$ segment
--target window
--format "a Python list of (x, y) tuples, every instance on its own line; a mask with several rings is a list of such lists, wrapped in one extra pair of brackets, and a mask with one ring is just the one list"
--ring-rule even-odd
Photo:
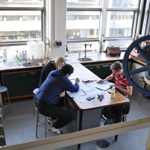
[[(98, 41), (97, 43), (99, 36), (100, 29), (99, 31), (100, 24), (99, 20), (101, 19), (101, 0), (67, 0), (67, 4), (66, 29), (66, 41), (68, 44), (69, 51), (77, 51), (84, 50), (84, 45), (86, 41), (86, 44), (92, 44), (92, 47), (89, 47), (88, 50), (94, 50), (94, 51), (98, 49)], [(76, 43), (75, 41), (79, 41), (81, 43)], [(72, 40), (73, 42), (73, 43), (71, 42)], [(79, 11), (77, 10), (80, 9)]]
[[(140, 2), (142, 1), (136, 0), (138, 1), (130, 0), (132, 1), (120, 0), (107, 0), (108, 4), (107, 2), (106, 12), (103, 18), (107, 18), (106, 19), (104, 23), (102, 23), (104, 27), (102, 32), (104, 32), (103, 37), (103, 41), (101, 42), (105, 42), (103, 44), (102, 50), (105, 50), (107, 46), (114, 46), (119, 44), (121, 49), (126, 49), (131, 43), (134, 38), (137, 28), (137, 19), (141, 18), (137, 15), (142, 12), (139, 11)], [(108, 39), (108, 43), (107, 41)], [(128, 42), (130, 43), (127, 43)]]
[[(1, 16), (0, 17), (1, 24), (0, 33), (0, 43), (5, 43), (6, 41), (8, 46), (9, 44), (10, 43), (19, 44), (19, 42), (26, 42), (30, 40), (42, 40), (43, 32), (42, 26), (43, 20), (43, 10), (44, 0), (14, 0), (8, 1), (10, 0), (6, 0), (4, 1), (0, 1), (0, 5), (3, 6), (4, 9), (0, 11)], [(23, 9), (19, 9), (22, 7), (23, 7)]]
[[(96, 12), (88, 11), (67, 11), (66, 29), (66, 39), (76, 39), (80, 40), (78, 39), (93, 38), (98, 38), (99, 22), (100, 12), (94, 11)], [(75, 18), (71, 20), (70, 18), (73, 18), (72, 15), (73, 14), (75, 14), (73, 15), (77, 17), (76, 18), (74, 17)], [(94, 19), (90, 16), (96, 16), (96, 18)], [(91, 33), (92, 31), (92, 35)], [(96, 19), (97, 18), (99, 19)]]
[[(102, 2), (104, 3), (102, 6), (101, 0), (67, 0), (66, 33), (66, 40), (68, 44), (69, 42), (70, 47), (70, 51), (75, 49), (78, 50), (82, 49), (81, 46), (81, 42), (84, 42), (89, 44), (95, 42), (99, 43), (97, 44), (92, 44), (96, 46), (98, 46), (93, 48), (100, 52), (101, 52), (106, 49), (107, 46), (114, 45), (114, 46), (120, 44), (120, 48), (122, 49), (126, 49), (128, 45), (130, 45), (132, 41), (137, 30), (137, 25), (139, 17), (140, 16), (142, 11), (138, 11), (143, 2), (139, 0), (135, 1), (136, 0), (106, 0)], [(80, 42), (80, 45), (79, 43), (73, 44), (75, 42)], [(73, 46), (77, 46), (74, 49)], [(103, 13), (100, 12), (103, 10)]]
[[(125, 32), (127, 28), (131, 31), (133, 26), (133, 19), (132, 19), (134, 15), (134, 12), (126, 11), (128, 12), (124, 11), (108, 11), (107, 14), (106, 26), (105, 31), (105, 37), (126, 37), (126, 36), (130, 37), (132, 36), (132, 32)], [(111, 33), (108, 32), (111, 31)]]

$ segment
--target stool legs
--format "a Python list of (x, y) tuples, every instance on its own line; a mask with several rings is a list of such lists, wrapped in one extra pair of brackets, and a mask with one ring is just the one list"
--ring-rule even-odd
[(34, 96), (33, 98), (33, 114), (34, 116), (34, 111), (35, 107)]
[(37, 110), (37, 114), (36, 125), (36, 136), (37, 138), (38, 128), (39, 116), (39, 112)]
[[(38, 129), (39, 129), (45, 133), (45, 139), (47, 136), (47, 117), (42, 115), (44, 118), (44, 123), (41, 123), (40, 125), (40, 114), (37, 110), (36, 126), (36, 137), (38, 137)], [(43, 124), (45, 129), (43, 130), (41, 127), (42, 125), (43, 127)]]
[(45, 139), (47, 136), (47, 117), (45, 115)]

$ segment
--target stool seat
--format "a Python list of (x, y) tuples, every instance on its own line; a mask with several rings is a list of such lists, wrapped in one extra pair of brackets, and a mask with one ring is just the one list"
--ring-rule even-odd
[(6, 92), (7, 91), (7, 87), (3, 86), (0, 86), (0, 93)]
[(33, 90), (33, 94), (36, 95), (37, 91), (38, 93), (39, 88), (37, 88)]
[(33, 90), (33, 95), (34, 93), (33, 100), (33, 116), (34, 114), (35, 105), (34, 101), (34, 97), (38, 91), (40, 89), (38, 88), (37, 88)]
[(10, 102), (8, 90), (8, 88), (4, 86), (0, 86), (0, 94), (4, 93), (5, 91), (7, 94), (7, 96), (8, 102), (4, 101), (4, 103), (2, 99), (0, 102), (0, 104), (2, 108), (2, 111), (3, 119), (5, 119), (4, 113), (4, 109), (6, 109), (9, 105), (10, 111), (11, 113)]

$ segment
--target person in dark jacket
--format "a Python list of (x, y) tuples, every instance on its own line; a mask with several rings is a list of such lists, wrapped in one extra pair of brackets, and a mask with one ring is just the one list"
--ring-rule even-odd
[(35, 104), (39, 113), (44, 114), (42, 115), (47, 116), (52, 118), (56, 121), (50, 122), (49, 130), (50, 130), (55, 133), (60, 134), (61, 134), (61, 131), (58, 129), (63, 127), (72, 121), (74, 118), (73, 114), (67, 110), (61, 109), (61, 97), (65, 95), (63, 91), (78, 92), (79, 88), (79, 84), (77, 84), (81, 81), (77, 78), (76, 77), (75, 84), (71, 84), (73, 83), (67, 78), (73, 73), (74, 69), (71, 65), (67, 64), (66, 64), (60, 69), (54, 70), (50, 72), (48, 76), (39, 89), (36, 95), (35, 96)]
[(48, 75), (52, 70), (61, 69), (64, 64), (66, 64), (66, 60), (62, 57), (58, 57), (53, 60), (48, 62), (43, 68), (41, 72), (39, 83), (39, 87), (40, 87), (47, 77)]

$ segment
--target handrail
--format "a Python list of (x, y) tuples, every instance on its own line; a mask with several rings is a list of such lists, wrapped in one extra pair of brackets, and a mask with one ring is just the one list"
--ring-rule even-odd
[(117, 134), (120, 134), (132, 131), (141, 129), (146, 128), (150, 126), (150, 117), (148, 117), (144, 118), (135, 120), (118, 123), (106, 126), (94, 128), (77, 132), (75, 132), (67, 134), (48, 138), (21, 144), (9, 146), (2, 148), (2, 150), (42, 150), (40, 149), (49, 150), (55, 150), (59, 148), (67, 147), (72, 145), (79, 144), (91, 141), (108, 137), (113, 136)]

